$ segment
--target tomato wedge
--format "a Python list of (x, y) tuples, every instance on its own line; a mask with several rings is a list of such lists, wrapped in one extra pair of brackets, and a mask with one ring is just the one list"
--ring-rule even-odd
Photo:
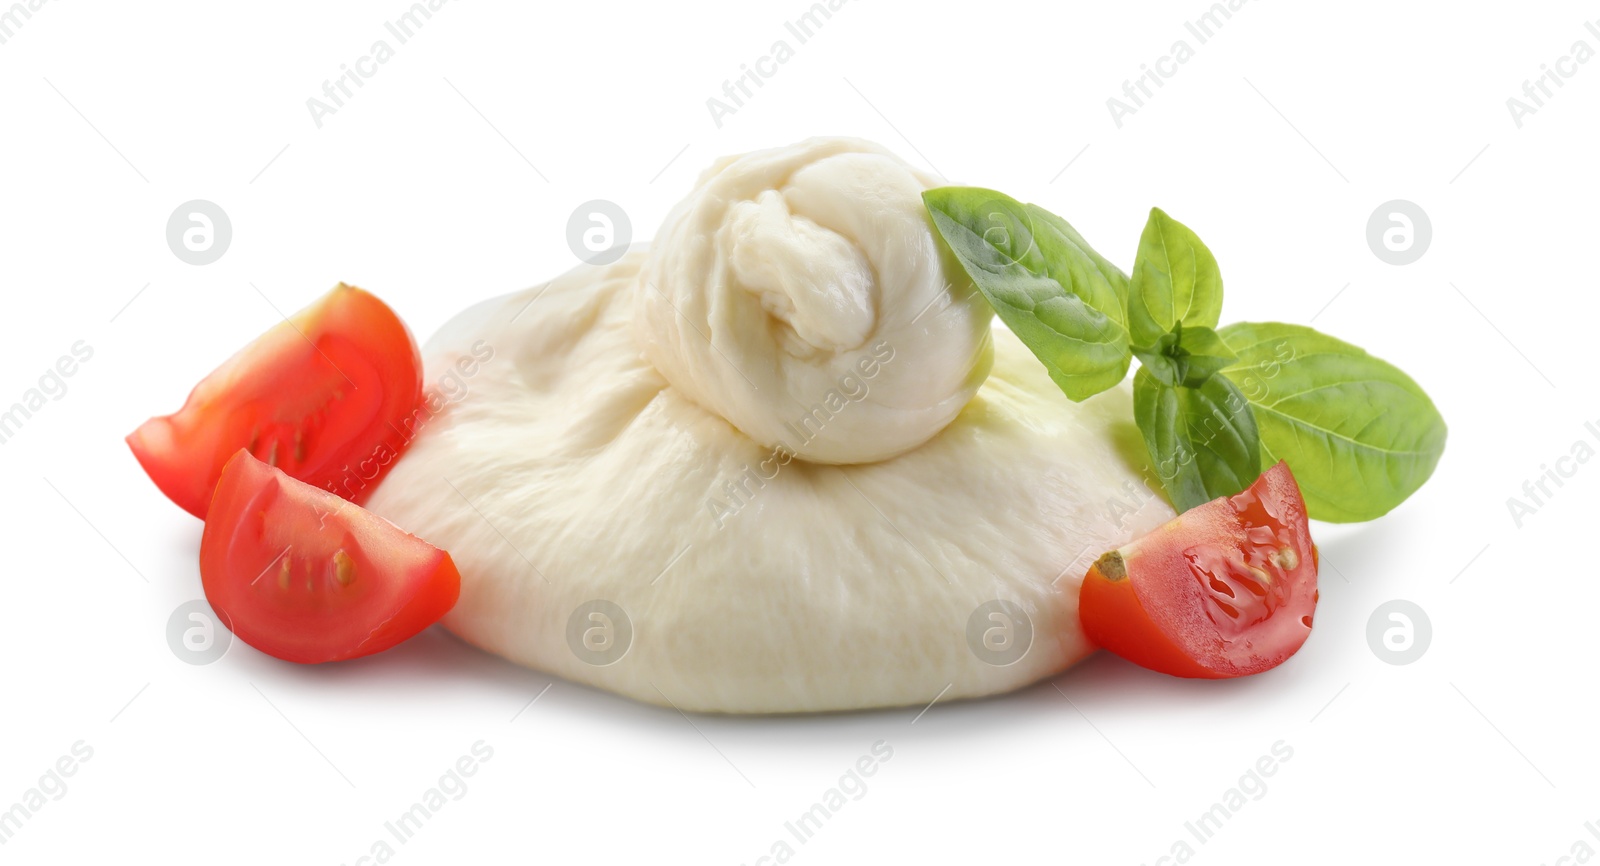
[(241, 450), (225, 465), (207, 515), (200, 550), (200, 571), (207, 600), (240, 639), (267, 654), (292, 662), (317, 663), (354, 658), (382, 651), (420, 632), (446, 614), (459, 598), (460, 576), (449, 554), (333, 494), (296, 480)]
[(1309, 636), (1317, 597), (1317, 555), (1310, 536), (1304, 501), (1288, 466), (1280, 460), (1243, 492), (1198, 506), (1129, 545), (1103, 555), (1090, 569), (1080, 590), (1080, 617), (1089, 640), (1143, 667), (1176, 676), (1200, 678), (1225, 678), (1253, 674), (1275, 667), (1297, 651)]
[(422, 364), (410, 331), (386, 304), (367, 292), (341, 283), (313, 304), (265, 333), (196, 385), (179, 413), (149, 419), (126, 439), (145, 472), (172, 502), (203, 519), (224, 464), (241, 448), (296, 478), (362, 503), (410, 442), (404, 433), (422, 399)]

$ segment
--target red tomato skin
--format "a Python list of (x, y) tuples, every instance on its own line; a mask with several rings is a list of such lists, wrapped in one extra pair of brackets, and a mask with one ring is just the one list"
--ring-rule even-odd
[[(260, 651), (286, 661), (309, 664), (348, 660), (383, 651), (417, 634), (444, 616), (459, 599), (460, 575), (450, 555), (373, 514), (330, 493), (294, 479), (240, 450), (224, 469), (208, 513), (200, 547), (200, 571), (207, 600), (237, 637)], [(336, 578), (340, 553), (350, 567), (348, 583)], [(293, 578), (280, 582), (279, 569)]]
[[(182, 451), (168, 416), (150, 418), (124, 439), (147, 476), (168, 499), (196, 517), (204, 519), (209, 496), (205, 490), (205, 475), (185, 470), (176, 460)], [(187, 407), (194, 399), (192, 392)]]
[[(1189, 511), (1129, 545), (1101, 557), (1088, 572), (1080, 590), (1080, 620), (1090, 641), (1146, 668), (1176, 676), (1194, 678), (1227, 678), (1254, 674), (1274, 667), (1298, 651), (1311, 631), (1309, 622), (1317, 599), (1316, 577), (1319, 555), (1311, 539), (1303, 500), (1287, 464), (1279, 461), (1239, 496), (1219, 498)], [(1195, 551), (1219, 552), (1216, 561), (1235, 551), (1260, 552), (1243, 540), (1250, 525), (1241, 528), (1240, 507), (1255, 514), (1260, 509), (1282, 522), (1273, 538), (1294, 552), (1294, 564), (1280, 568), (1283, 594), (1268, 618), (1236, 635), (1222, 635), (1205, 605), (1197, 575), (1192, 569)]]
[(342, 283), (308, 307), (269, 330), (204, 378), (192, 391), (179, 412), (149, 419), (125, 439), (141, 466), (163, 494), (185, 510), (203, 519), (223, 467), (239, 448), (246, 448), (296, 478), (363, 503), (410, 444), (415, 414), (422, 401), (422, 362), (414, 339), (400, 318), (383, 302), (366, 291)]
[[(1080, 620), (1090, 641), (1099, 646), (1112, 649), (1115, 654), (1144, 668), (1186, 678), (1224, 678), (1228, 675), (1204, 667), (1191, 658), (1158, 627), (1141, 604), (1129, 578), (1111, 578), (1106, 571), (1116, 572), (1123, 565), (1120, 556), (1113, 551), (1094, 564), (1086, 576), (1080, 592)], [(1107, 558), (1117, 556), (1114, 566)]]

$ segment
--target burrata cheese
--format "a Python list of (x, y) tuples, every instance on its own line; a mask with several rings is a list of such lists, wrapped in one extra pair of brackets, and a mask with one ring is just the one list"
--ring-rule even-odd
[(686, 711), (799, 712), (910, 705), (1006, 692), (1058, 673), (1091, 652), (1076, 615), (1079, 582), (1092, 559), (1166, 522), (1174, 513), (1152, 490), (1126, 384), (1076, 405), (1052, 383), (1041, 364), (999, 322), (933, 232), (919, 194), (938, 182), (876, 145), (848, 138), (815, 140), (717, 161), (668, 218), (654, 241), (605, 266), (584, 265), (545, 284), (478, 304), (445, 326), (423, 349), (428, 381), (453, 383), (417, 423), (414, 442), (366, 507), (451, 552), (462, 576), (461, 599), (443, 624), (475, 646), (564, 678)]

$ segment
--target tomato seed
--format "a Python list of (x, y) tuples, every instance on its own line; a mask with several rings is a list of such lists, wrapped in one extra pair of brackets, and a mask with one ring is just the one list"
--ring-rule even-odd
[(341, 548), (335, 554), (333, 558), (335, 569), (335, 578), (341, 586), (348, 586), (355, 578), (355, 564), (352, 558)]

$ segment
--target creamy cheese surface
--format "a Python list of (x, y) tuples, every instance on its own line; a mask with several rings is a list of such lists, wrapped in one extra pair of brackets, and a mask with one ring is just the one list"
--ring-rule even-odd
[(1005, 692), (1054, 674), (1090, 653), (1077, 618), (1078, 584), (1092, 559), (1172, 518), (1172, 510), (1141, 479), (1147, 461), (1124, 385), (1077, 405), (1067, 401), (1026, 348), (998, 323), (932, 232), (919, 193), (937, 183), (873, 144), (847, 139), (816, 139), (791, 147), (719, 160), (667, 220), (654, 243), (604, 267), (583, 266), (540, 286), (479, 304), (446, 325), (424, 348), (427, 380), (440, 391), (409, 449), (366, 506), (451, 553), (463, 577), (461, 599), (444, 624), (469, 642), (517, 662), (649, 702), (705, 712), (800, 712), (917, 704)]
[[(643, 259), (636, 293), (637, 337), (647, 356), (680, 393), (723, 418), (762, 445), (785, 445), (807, 461), (844, 464), (877, 461), (906, 452), (936, 435), (966, 405), (990, 370), (989, 309), (933, 232), (920, 196), (937, 182), (875, 145), (850, 139), (814, 139), (796, 146), (723, 159), (702, 177), (695, 191), (668, 216), (651, 254)], [(862, 357), (875, 351), (877, 356), (892, 352), (897, 363), (882, 365), (871, 390), (847, 413), (823, 409), (799, 436), (792, 425), (850, 377), (860, 378)]]

